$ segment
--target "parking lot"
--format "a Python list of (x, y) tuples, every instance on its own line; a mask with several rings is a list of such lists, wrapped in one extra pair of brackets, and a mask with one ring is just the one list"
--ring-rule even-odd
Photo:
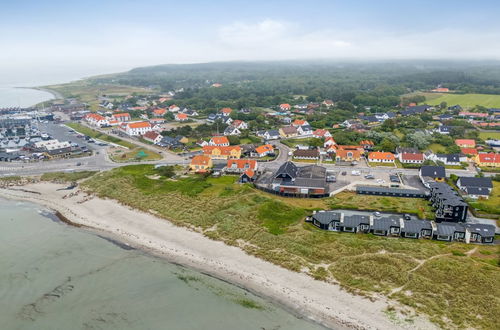
[(342, 170), (327, 170), (327, 176), (335, 176), (337, 182), (348, 182), (346, 183), (358, 182), (362, 184), (375, 185), (382, 185), (386, 186), (395, 185), (402, 185), (400, 178), (396, 169), (393, 171), (374, 171), (368, 168), (363, 168), (347, 167)]

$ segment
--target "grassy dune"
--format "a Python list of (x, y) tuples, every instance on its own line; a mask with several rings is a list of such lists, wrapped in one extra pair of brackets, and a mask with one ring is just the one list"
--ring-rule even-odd
[[(498, 264), (499, 250), (494, 246), (477, 246), (458, 243), (447, 243), (424, 240), (394, 239), (364, 234), (325, 232), (302, 220), (314, 209), (353, 206), (377, 207), (380, 211), (417, 209), (426, 207), (418, 199), (380, 198), (375, 202), (365, 195), (362, 202), (353, 194), (340, 194), (333, 198), (313, 200), (279, 198), (259, 191), (248, 185), (235, 184), (235, 177), (208, 178), (198, 177), (188, 177), (176, 180), (157, 178), (154, 168), (148, 165), (128, 166), (97, 174), (82, 184), (84, 188), (94, 191), (99, 196), (112, 198), (132, 207), (161, 216), (180, 226), (195, 228), (208, 237), (239, 247), (248, 253), (295, 271), (304, 271), (316, 279), (338, 283), (351, 292), (376, 298), (377, 293), (386, 295), (401, 303), (412, 307), (419, 313), (426, 313), (439, 325), (445, 327), (471, 327), (489, 329), (498, 327), (500, 311), (500, 268)], [(412, 321), (413, 314), (409, 311), (408, 322)]]

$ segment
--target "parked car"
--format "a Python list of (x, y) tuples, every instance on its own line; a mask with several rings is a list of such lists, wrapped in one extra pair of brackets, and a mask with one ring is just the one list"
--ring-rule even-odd
[(344, 176), (348, 174), (347, 173), (346, 171), (342, 171), (341, 174), (342, 175)]
[(365, 179), (375, 179), (374, 175), (370, 174), (366, 175), (365, 174)]
[(80, 166), (83, 164), (81, 162), (77, 162), (76, 165), (76, 166)]
[(408, 214), (404, 214), (404, 219), (407, 220), (411, 220), (411, 216)]
[(375, 212), (372, 214), (376, 217), (381, 217), (381, 213), (379, 212)]
[(326, 179), (327, 182), (336, 182), (336, 177), (333, 175), (329, 175), (331, 176), (327, 176)]

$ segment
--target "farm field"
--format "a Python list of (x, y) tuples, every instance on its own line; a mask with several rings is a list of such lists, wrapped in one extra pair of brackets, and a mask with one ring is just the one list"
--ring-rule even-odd
[[(119, 168), (97, 174), (81, 184), (81, 188), (95, 192), (98, 196), (115, 199), (128, 206), (163, 217), (177, 225), (192, 228), (211, 238), (239, 247), (248, 253), (291, 270), (307, 273), (313, 278), (329, 282), (338, 282), (345, 290), (377, 300), (377, 295), (384, 295), (429, 316), (439, 326), (463, 328), (471, 327), (487, 329), (495, 328), (500, 310), (500, 303), (496, 297), (500, 296), (500, 268), (498, 264), (499, 250), (494, 246), (475, 246), (458, 243), (447, 243), (425, 240), (393, 239), (364, 234), (325, 232), (304, 221), (304, 217), (314, 210), (364, 205), (363, 207), (389, 211), (396, 210), (403, 212), (429, 212), (428, 206), (424, 200), (388, 197), (380, 199), (373, 196), (362, 196), (362, 202), (356, 194), (347, 193), (320, 200), (281, 198), (257, 190), (250, 185), (237, 184), (235, 176), (225, 176), (218, 178), (191, 176), (169, 179), (164, 177), (151, 165), (133, 165)], [(450, 290), (449, 276), (452, 272), (460, 285)], [(411, 325), (413, 314), (408, 311), (408, 321)]]
[(479, 133), (479, 137), (484, 140), (491, 139), (500, 139), (500, 131), (480, 131)]
[(480, 105), (486, 107), (500, 108), (500, 95), (486, 94), (463, 94), (441, 93), (422, 93), (427, 99), (425, 103), (432, 105), (439, 105), (442, 101), (447, 102), (448, 106), (458, 104), (464, 107), (475, 107), (476, 105)]

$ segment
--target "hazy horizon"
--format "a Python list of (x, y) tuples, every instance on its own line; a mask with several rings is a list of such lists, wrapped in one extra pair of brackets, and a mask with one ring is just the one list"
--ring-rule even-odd
[(358, 1), (351, 3), (340, 1), (311, 1), (306, 4), (283, 1), (220, 1), (216, 3), (193, 1), (182, 3), (171, 1), (148, 0), (140, 2), (114, 0), (103, 2), (95, 0), (75, 3), (56, 0), (46, 1), (22, 0), (0, 4), (0, 75), (2, 80), (25, 84), (31, 82), (60, 82), (92, 75), (125, 71), (135, 67), (165, 64), (198, 63), (221, 61), (289, 60), (312, 59), (388, 60), (415, 59), (480, 60), (500, 60), (500, 43), (495, 42), (500, 34), (500, 23), (496, 18), (500, 4), (494, 1), (485, 0), (474, 3), (463, 3), (446, 0), (438, 2), (428, 0), (409, 4), (391, 0), (377, 1)]

